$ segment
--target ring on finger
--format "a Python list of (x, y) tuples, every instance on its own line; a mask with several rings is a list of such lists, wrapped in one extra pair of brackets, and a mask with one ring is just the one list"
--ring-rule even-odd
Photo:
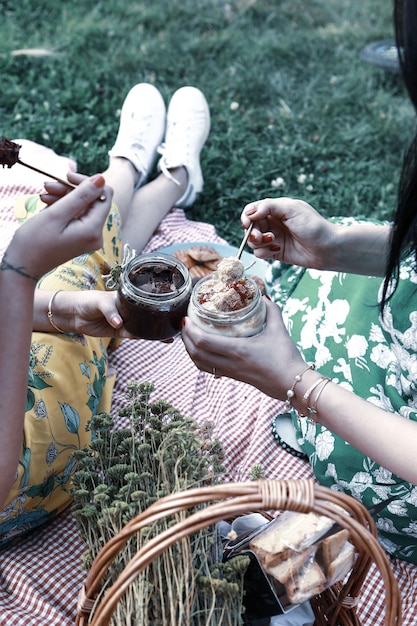
[(218, 374), (217, 373), (216, 367), (212, 367), (212, 373), (215, 379), (218, 379), (222, 377)]

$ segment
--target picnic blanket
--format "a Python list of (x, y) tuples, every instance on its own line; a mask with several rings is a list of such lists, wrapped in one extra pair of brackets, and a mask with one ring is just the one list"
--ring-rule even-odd
[[(214, 434), (220, 438), (225, 452), (225, 462), (230, 480), (247, 480), (254, 464), (260, 464), (267, 478), (312, 478), (312, 473), (307, 462), (288, 453), (275, 442), (270, 425), (274, 416), (282, 411), (282, 404), (246, 384), (200, 372), (190, 359), (179, 337), (171, 344), (140, 340), (124, 340), (110, 354), (109, 365), (117, 371), (112, 408), (115, 416), (124, 402), (126, 383), (132, 380), (151, 382), (156, 386), (152, 399), (161, 398), (167, 400), (185, 415), (191, 416), (199, 422), (213, 421)], [(68, 510), (15, 545), (0, 553), (0, 626), (68, 626), (74, 623), (78, 595), (86, 575), (80, 563), (85, 546), (81, 540), (72, 513)], [(18, 165), (9, 170), (0, 170), (0, 255), (17, 226), (13, 212), (14, 199), (21, 194), (40, 193), (45, 178)], [(203, 241), (224, 244), (212, 225), (193, 221), (183, 210), (173, 209), (154, 234), (145, 251), (150, 252), (175, 243)], [(384, 587), (376, 568), (372, 568), (363, 590), (358, 610), (364, 626), (381, 626), (384, 622)], [(392, 567), (401, 590), (405, 626), (415, 626), (417, 622), (417, 566), (391, 558)], [(24, 150), (42, 160), (43, 167), (54, 166), (54, 171), (65, 175), (70, 162), (47, 149), (21, 140)]]

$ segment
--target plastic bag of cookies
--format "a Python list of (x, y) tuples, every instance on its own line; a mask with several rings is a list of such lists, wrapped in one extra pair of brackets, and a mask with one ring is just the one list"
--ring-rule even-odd
[[(255, 618), (287, 612), (315, 596), (345, 577), (352, 569), (356, 556), (356, 549), (349, 540), (349, 532), (336, 524), (329, 518), (312, 513), (299, 513), (287, 511), (246, 536), (227, 543), (225, 553), (229, 559), (236, 554), (250, 554), (251, 562), (248, 574), (245, 603), (250, 617)], [(258, 615), (260, 595), (266, 596), (264, 613)], [(254, 593), (254, 603), (250, 600)]]
[(292, 605), (297, 605), (322, 592), (336, 582), (344, 578), (353, 567), (355, 559), (355, 548), (349, 541), (349, 532), (339, 527), (329, 518), (312, 513), (304, 514), (287, 511), (264, 527), (249, 543), (249, 548), (256, 556), (263, 570), (277, 592), (283, 610)]

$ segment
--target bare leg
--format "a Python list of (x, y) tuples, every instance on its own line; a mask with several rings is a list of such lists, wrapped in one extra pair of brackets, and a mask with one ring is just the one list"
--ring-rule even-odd
[[(132, 88), (126, 98), (122, 108), (120, 126), (115, 145), (109, 152), (110, 160), (108, 168), (104, 174), (106, 181), (114, 189), (114, 200), (118, 206), (122, 220), (123, 242), (140, 254), (155, 231), (159, 223), (174, 206), (190, 207), (203, 186), (203, 179), (200, 163), (200, 153), (209, 133), (210, 123), (210, 112), (204, 96), (199, 90), (191, 86), (183, 87), (176, 91), (171, 99), (167, 112), (161, 95), (153, 85), (142, 83)], [(158, 146), (162, 149), (159, 163), (160, 175), (149, 183), (144, 184), (154, 162)], [(165, 131), (165, 141), (161, 143)]]
[(174, 168), (170, 172), (179, 184), (176, 184), (162, 173), (155, 179), (134, 191), (139, 175), (129, 160), (117, 157), (112, 157), (108, 168), (103, 174), (107, 183), (113, 188), (114, 194), (113, 198), (118, 207), (122, 219), (123, 243), (128, 243), (137, 253), (141, 252), (163, 218), (175, 205), (176, 201), (182, 196), (187, 186), (188, 176), (185, 167)]
[(119, 210), (123, 225), (125, 225), (132, 203), (134, 192), (134, 188), (140, 175), (133, 165), (128, 159), (120, 157), (111, 157), (109, 163), (108, 169), (103, 174), (107, 184), (113, 188), (114, 194), (113, 199)]
[(126, 219), (123, 223), (123, 243), (128, 243), (137, 253), (141, 252), (155, 231), (161, 221), (175, 205), (182, 196), (187, 187), (188, 179), (186, 167), (178, 167), (169, 171), (180, 184), (178, 185), (161, 173), (158, 177), (135, 191)]

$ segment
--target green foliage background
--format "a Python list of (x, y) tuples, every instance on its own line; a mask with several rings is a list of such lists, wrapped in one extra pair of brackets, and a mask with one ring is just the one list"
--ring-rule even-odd
[[(202, 154), (205, 188), (189, 216), (193, 219), (215, 223), (220, 234), (235, 244), (241, 239), (240, 212), (245, 203), (265, 196), (289, 195), (304, 198), (326, 215), (365, 215), (389, 219), (395, 204), (396, 188), (403, 150), (414, 129), (414, 115), (399, 77), (361, 61), (360, 52), (369, 41), (392, 37), (392, 3), (388, 0), (150, 0), (74, 0), (70, 4), (55, 0), (1, 0), (0, 41), (0, 132), (12, 139), (23, 137), (46, 144), (59, 153), (75, 157), (82, 172), (91, 174), (107, 167), (107, 152), (117, 134), (119, 109), (128, 90), (136, 82), (147, 81), (156, 84), (167, 101), (177, 88), (188, 83), (203, 89), (212, 113), (211, 135)], [(20, 48), (44, 48), (56, 54), (36, 57), (12, 54)], [(273, 185), (278, 177), (286, 181), (283, 190)], [(299, 182), (299, 174), (305, 174), (305, 182)]]

